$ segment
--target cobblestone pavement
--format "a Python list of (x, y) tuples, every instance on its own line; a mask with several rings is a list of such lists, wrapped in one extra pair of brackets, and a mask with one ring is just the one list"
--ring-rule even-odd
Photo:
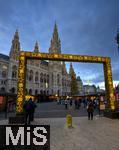
[[(50, 134), (51, 132), (50, 138), (51, 136), (50, 142), (51, 146), (51, 150), (119, 150), (119, 120), (116, 119), (114, 120), (103, 117), (96, 116), (95, 115), (94, 120), (88, 120), (87, 117), (73, 117), (73, 127), (69, 129), (69, 128), (66, 127), (66, 118), (36, 118), (34, 122), (31, 124), (38, 124), (42, 125), (45, 124), (50, 125)], [(4, 121), (0, 121), (0, 124), (6, 124), (7, 122), (7, 120), (2, 120)]]

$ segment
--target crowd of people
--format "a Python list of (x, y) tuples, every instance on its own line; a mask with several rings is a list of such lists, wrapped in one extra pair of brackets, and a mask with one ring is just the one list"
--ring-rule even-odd
[[(99, 111), (100, 110), (99, 105), (99, 100), (97, 99), (93, 99), (93, 100), (89, 98), (87, 99), (83, 98), (85, 99), (79, 99), (81, 98), (77, 99), (73, 99), (71, 98), (69, 99), (65, 99), (64, 102), (65, 108), (66, 110), (70, 108), (79, 109), (82, 107), (86, 109), (88, 114), (88, 118), (89, 120), (93, 120), (93, 114), (95, 109), (97, 109)], [(60, 100), (59, 99), (58, 104), (62, 104), (62, 100)]]
[[(82, 108), (82, 107), (86, 109), (88, 114), (88, 118), (89, 120), (93, 120), (93, 114), (95, 109), (98, 109), (100, 112), (99, 104), (99, 100), (97, 99), (92, 99), (94, 100), (88, 99), (79, 99), (81, 98), (77, 99), (73, 99), (71, 98), (69, 99), (65, 99), (63, 103), (65, 107), (66, 111), (67, 110), (70, 108), (78, 109)], [(32, 100), (32, 98), (28, 99), (30, 100), (25, 100), (23, 106), (25, 122), (25, 125), (32, 123), (30, 122), (34, 120), (34, 117), (35, 109), (37, 106), (35, 102), (35, 101)], [(58, 102), (58, 104), (62, 104), (62, 100), (58, 100), (57, 104)]]

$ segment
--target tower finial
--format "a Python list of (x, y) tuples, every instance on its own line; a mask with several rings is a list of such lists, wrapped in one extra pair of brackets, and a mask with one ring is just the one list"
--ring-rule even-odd
[(15, 60), (19, 60), (18, 59), (20, 48), (19, 36), (18, 29), (16, 29), (12, 42), (11, 50), (10, 51), (10, 55), (9, 53), (10, 57), (11, 58)]
[(75, 73), (74, 70), (72, 63), (71, 61), (70, 63), (69, 74), (72, 74), (72, 72)]
[(52, 53), (61, 53), (61, 42), (58, 35), (58, 28), (56, 22), (56, 20), (54, 26), (53, 36), (51, 40), (51, 45), (49, 49), (49, 52)]
[(34, 49), (34, 52), (39, 52), (39, 46), (37, 41), (36, 41)]
[(57, 30), (58, 32), (57, 24), (55, 20), (54, 30)]
[(19, 33), (17, 28), (16, 31), (14, 35), (14, 39), (19, 39)]

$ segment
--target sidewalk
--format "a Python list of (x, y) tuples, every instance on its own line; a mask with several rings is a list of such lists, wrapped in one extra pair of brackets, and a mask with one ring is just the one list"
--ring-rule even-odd
[[(35, 124), (41, 124), (41, 125), (45, 124), (49, 124), (50, 126), (50, 134), (51, 132), (50, 138), (51, 136), (50, 142), (51, 146), (51, 150), (119, 150), (119, 120), (112, 120), (107, 118), (95, 116), (93, 121), (87, 119), (87, 117), (73, 117), (73, 128), (70, 129), (66, 128), (65, 122), (66, 124), (66, 118), (44, 118), (34, 119), (36, 120), (32, 123)], [(0, 121), (0, 124), (6, 124), (7, 122), (5, 119), (4, 121)]]

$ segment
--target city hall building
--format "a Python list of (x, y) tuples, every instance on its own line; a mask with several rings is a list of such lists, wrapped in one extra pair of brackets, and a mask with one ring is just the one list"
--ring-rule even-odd
[[(26, 80), (26, 94), (36, 95), (39, 94), (51, 95), (64, 96), (68, 95), (70, 96), (71, 91), (71, 87), (70, 82), (71, 84), (71, 79), (70, 75), (67, 71), (66, 67), (65, 62), (57, 61), (37, 60), (29, 60), (27, 61)], [(9, 56), (3, 55), (5, 54), (0, 54), (0, 92), (15, 93), (17, 93), (17, 77), (18, 73), (17, 73), (19, 61), (20, 44), (19, 35), (18, 31), (16, 31), (12, 41), (12, 45), (10, 51)], [(49, 51), (49, 53), (56, 53), (60, 54), (61, 52), (61, 42), (59, 38), (58, 33), (57, 25), (55, 24), (50, 46)], [(38, 42), (36, 42), (33, 51), (37, 53), (40, 52)]]

